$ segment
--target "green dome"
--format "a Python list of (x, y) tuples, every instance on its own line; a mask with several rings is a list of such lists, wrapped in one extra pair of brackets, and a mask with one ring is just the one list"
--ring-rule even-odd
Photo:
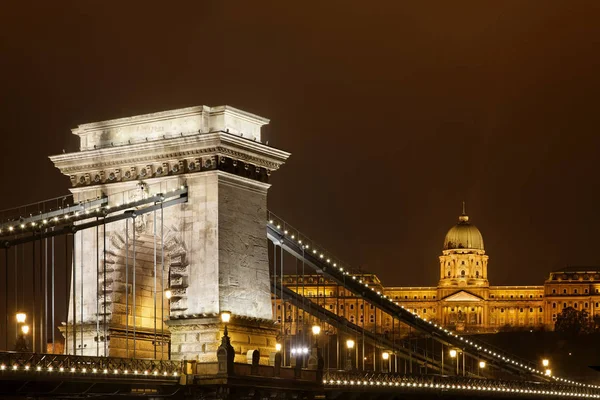
[(466, 249), (484, 250), (484, 245), (482, 236), (478, 228), (469, 223), (469, 217), (463, 214), (459, 218), (459, 222), (449, 230), (445, 237), (443, 250)]

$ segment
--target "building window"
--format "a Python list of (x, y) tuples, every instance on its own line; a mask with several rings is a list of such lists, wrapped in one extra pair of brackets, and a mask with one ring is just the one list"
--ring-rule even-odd
[(461, 270), (461, 277), (464, 277), (465, 275), (465, 271), (463, 270)]
[(333, 310), (333, 305), (329, 305), (329, 309), (332, 310)]
[(354, 304), (350, 304), (350, 309), (353, 310), (354, 308)]
[(360, 307), (361, 310), (365, 309), (364, 308), (364, 304), (361, 304)]
[(574, 308), (578, 308), (578, 304), (576, 301), (574, 304)]
[(563, 304), (563, 308), (567, 308), (567, 304), (565, 301)]
[(333, 297), (333, 291), (330, 291), (329, 294), (330, 297)]
[(475, 273), (476, 277), (479, 277), (479, 271), (476, 271), (476, 275)]
[(370, 309), (374, 309), (374, 305), (371, 304), (370, 307)]
[(523, 295), (520, 295), (520, 298), (523, 299)]
[(361, 313), (360, 318), (360, 323), (364, 323), (364, 317)]
[(589, 292), (587, 288), (584, 290), (585, 295), (586, 294), (588, 294), (588, 292)]
[(532, 299), (533, 297), (533, 295), (530, 295), (529, 298)]
[(405, 294), (404, 299), (408, 299), (408, 295), (407, 297)]
[(448, 270), (447, 276), (450, 277), (451, 276), (451, 272), (449, 271)]
[(425, 295), (424, 294), (423, 299), (427, 299), (427, 296)]
[(436, 296), (434, 294), (432, 298), (435, 299), (436, 299)]
[(461, 265), (465, 265), (465, 262), (463, 261), (462, 260)]
[(504, 308), (501, 308), (500, 311), (502, 313), (504, 313)]
[(354, 315), (351, 315), (350, 318), (350, 322), (352, 323), (356, 322), (355, 321)]
[(344, 305), (342, 305), (344, 304), (340, 305), (340, 309), (343, 310), (344, 310)]
[(513, 299), (515, 297), (512, 295), (510, 295), (510, 298)]
[(567, 289), (563, 289), (563, 294), (567, 294)]
[(554, 308), (556, 308), (556, 303), (552, 303), (552, 308), (556, 309)]
[(597, 294), (599, 293), (599, 289), (597, 287), (595, 290), (596, 295)]
[(522, 308), (520, 308), (520, 312), (523, 313), (524, 309)]
[(585, 309), (586, 308), (588, 308), (588, 304), (586, 301), (584, 304)]
[(578, 294), (578, 289), (574, 289), (573, 293), (576, 294)]
[(374, 317), (371, 313), (370, 318), (370, 322), (373, 323), (374, 323)]
[(417, 296), (412, 297), (415, 299), (417, 299)]
[(427, 311), (427, 309), (423, 309), (423, 310), (424, 315)]
[(494, 298), (495, 296), (493, 294), (489, 297), (491, 298)]
[(556, 294), (556, 289), (552, 289), (552, 294)]
[(400, 298), (397, 296), (395, 296), (395, 300), (398, 300)]
[(600, 303), (596, 302), (595, 305), (596, 308), (598, 308), (600, 304)]
[(542, 312), (543, 310), (541, 306), (539, 309), (539, 312)]
[(477, 267), (479, 264), (478, 260), (476, 263)]
[(533, 312), (533, 308), (530, 308), (529, 312)]

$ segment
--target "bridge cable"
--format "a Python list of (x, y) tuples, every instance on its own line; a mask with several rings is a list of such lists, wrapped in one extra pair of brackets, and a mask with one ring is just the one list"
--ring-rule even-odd
[[(54, 235), (51, 239), (51, 247), (52, 245), (51, 252), (51, 310), (52, 308), (51, 316), (52, 338), (52, 345), (53, 353), (57, 352), (56, 351), (55, 336), (55, 279), (55, 240)], [(52, 231), (54, 231), (54, 227), (52, 227)]]
[(84, 319), (84, 309), (83, 305), (84, 301), (84, 272), (83, 268), (84, 252), (84, 231), (82, 230), (78, 233), (80, 233), (80, 241), (81, 245), (80, 256), (80, 276), (81, 274), (80, 281), (81, 282), (80, 289), (80, 323), (80, 342), (81, 354), (83, 357), (84, 346), (84, 342), (83, 338), (84, 334), (84, 329), (83, 325)]
[(106, 247), (106, 216), (104, 216), (103, 221), (103, 313), (102, 311), (103, 317), (103, 329), (104, 337), (103, 341), (104, 345), (104, 357), (108, 357), (108, 348), (107, 350), (108, 342), (107, 344), (108, 339), (107, 334), (108, 334), (107, 329), (107, 324), (106, 317), (107, 319), (106, 296), (106, 256), (107, 252)]
[(157, 264), (156, 259), (157, 255), (156, 234), (156, 212), (154, 209), (153, 214), (153, 253), (154, 275), (154, 296), (153, 294), (154, 311), (154, 359), (158, 358), (157, 357), (156, 347), (157, 343), (157, 328), (156, 319), (157, 315), (156, 310), (157, 302), (156, 298), (157, 292)]
[(76, 292), (76, 267), (75, 263), (76, 259), (76, 242), (75, 238), (76, 234), (72, 234), (72, 270), (73, 292), (73, 355), (77, 355), (76, 348), (76, 297), (77, 299)]
[(5, 247), (5, 316), (6, 324), (5, 331), (6, 329), (5, 338), (5, 350), (9, 352), (8, 338), (9, 334), (8, 333), (9, 318), (8, 305), (8, 282), (9, 276), (8, 272), (9, 264), (9, 249)]
[(132, 231), (133, 229), (133, 272), (132, 293), (133, 299), (132, 297), (133, 305), (133, 321), (132, 325), (133, 331), (133, 358), (136, 359), (136, 226), (135, 215), (133, 218)]
[[(164, 261), (164, 214), (163, 205), (161, 201), (161, 204), (161, 257), (161, 266), (162, 270), (161, 279), (161, 288), (163, 292), (161, 295), (161, 361), (164, 356), (164, 338), (165, 340), (164, 331), (164, 286), (165, 288), (164, 281), (165, 270)], [(170, 290), (170, 287), (167, 288)]]
[(125, 266), (126, 274), (125, 272), (126, 281), (125, 286), (126, 294), (125, 299), (126, 297), (125, 321), (126, 319), (126, 355), (129, 359), (129, 262), (128, 264), (129, 258), (129, 217), (124, 221), (126, 222), (125, 245)]
[(36, 262), (36, 254), (35, 249), (36, 251), (35, 241), (32, 241), (32, 287), (33, 291), (32, 296), (32, 319), (31, 323), (32, 331), (32, 349), (35, 354), (36, 350), (37, 344), (36, 337), (36, 291), (37, 291), (35, 266)]
[[(100, 261), (99, 252), (99, 238), (98, 240), (99, 233), (99, 225), (96, 225), (95, 239), (96, 255), (96, 271), (95, 275), (96, 289), (96, 357), (100, 356), (99, 355), (100, 337), (100, 303), (98, 299), (99, 297), (99, 293), (100, 289), (99, 284), (99, 265)], [(98, 221), (98, 217), (96, 217), (96, 221)]]
[[(43, 279), (44, 287), (44, 326), (43, 324), (44, 331), (44, 335), (45, 340), (42, 341), (42, 345), (46, 344), (45, 349), (43, 345), (42, 352), (47, 352), (48, 330), (48, 241), (47, 237), (44, 241), (44, 281)], [(48, 230), (46, 227), (46, 233)]]
[(68, 270), (68, 259), (69, 261), (68, 252), (68, 233), (65, 237), (65, 289), (66, 293), (65, 298), (66, 322), (65, 327), (65, 344), (64, 348), (65, 354), (68, 354), (69, 338), (69, 322), (68, 318), (69, 302), (69, 288), (70, 286)]

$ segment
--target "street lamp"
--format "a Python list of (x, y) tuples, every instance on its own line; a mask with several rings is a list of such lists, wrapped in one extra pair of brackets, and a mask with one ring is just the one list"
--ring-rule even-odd
[(486, 365), (485, 361), (480, 361), (479, 363), (479, 367), (480, 369), (484, 369), (486, 366)]
[(354, 348), (355, 344), (354, 340), (350, 339), (346, 340), (347, 353), (345, 369), (348, 371), (352, 371), (352, 351)]
[(24, 323), (26, 320), (26, 313), (22, 312), (18, 312), (16, 315), (16, 319), (18, 323)]
[(546, 367), (546, 369), (549, 365), (549, 360), (547, 359), (543, 359), (542, 362), (543, 367)]
[(390, 355), (387, 351), (382, 353), (382, 357), (383, 363), (382, 361), (383, 367), (383, 372), (388, 372), (389, 368), (389, 361)]
[(455, 360), (456, 368), (456, 374), (458, 377), (459, 373), (459, 362), (457, 356), (458, 353), (456, 349), (451, 349), (449, 353), (451, 358)]
[(166, 299), (170, 300), (172, 296), (172, 292), (171, 289), (167, 288), (164, 292)]
[(321, 327), (318, 325), (313, 325), (312, 328), (312, 332), (315, 337), (315, 346), (318, 347), (318, 335), (319, 335), (321, 331)]
[(545, 371), (545, 375), (550, 376), (551, 376), (552, 372), (551, 369), (546, 369)]
[(225, 324), (230, 323), (231, 313), (227, 311), (223, 311), (222, 313), (221, 311), (221, 321)]
[(282, 345), (280, 343), (276, 343), (275, 349), (276, 347), (276, 352), (280, 352), (282, 348)]
[(21, 328), (21, 330), (23, 334), (23, 335), (27, 335), (29, 333), (29, 329), (30, 329), (28, 325), (23, 325)]

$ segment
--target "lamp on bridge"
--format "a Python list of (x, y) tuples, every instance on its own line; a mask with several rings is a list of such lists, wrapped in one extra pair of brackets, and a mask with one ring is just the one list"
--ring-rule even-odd
[(226, 373), (228, 374), (233, 372), (233, 366), (235, 354), (234, 348), (231, 344), (228, 334), (227, 324), (230, 323), (231, 313), (227, 311), (223, 311), (220, 315), (221, 320), (224, 325), (224, 333), (221, 340), (221, 344), (217, 351), (217, 357), (219, 364), (219, 373)]
[(30, 328), (28, 325), (22, 325), (21, 328), (21, 333), (17, 339), (16, 346), (16, 351), (23, 352), (27, 352), (29, 351), (27, 341), (27, 336), (29, 332)]
[(486, 365), (486, 362), (484, 361), (479, 361), (478, 367), (479, 365), (479, 370), (478, 375), (481, 375), (481, 370), (485, 369)]
[(389, 370), (390, 354), (386, 351), (385, 350), (382, 354), (382, 361), (383, 359), (382, 366), (382, 372), (386, 373), (390, 371)]
[(549, 360), (547, 359), (543, 359), (542, 362), (543, 367), (547, 368), (548, 366), (549, 368)]
[(350, 339), (349, 338), (346, 342), (347, 354), (345, 368), (347, 371), (351, 371), (353, 369), (352, 366), (352, 352), (354, 348), (355, 344), (354, 340)]
[(321, 331), (321, 327), (318, 325), (313, 325), (312, 328), (312, 332), (315, 338), (315, 347), (318, 347), (318, 335), (319, 335)]
[(451, 349), (449, 353), (451, 358), (455, 360), (454, 361), (456, 366), (456, 375), (459, 375), (459, 368), (458, 363), (459, 365), (458, 358), (458, 351), (455, 349)]
[(551, 369), (547, 368), (545, 371), (545, 375), (547, 376), (551, 376), (552, 374), (552, 373)]
[(26, 320), (26, 313), (22, 312), (18, 312), (17, 314), (16, 312), (16, 319), (18, 323), (24, 323)]

